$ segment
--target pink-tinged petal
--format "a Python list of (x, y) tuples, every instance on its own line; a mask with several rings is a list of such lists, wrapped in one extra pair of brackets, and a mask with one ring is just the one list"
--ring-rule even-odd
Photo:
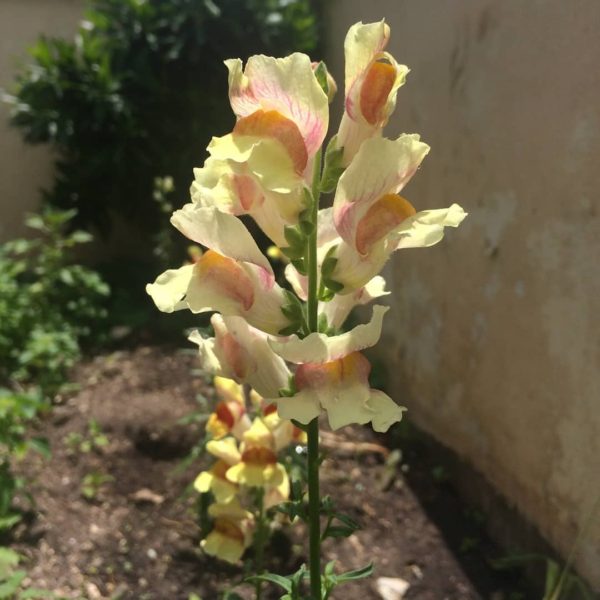
[(349, 29), (345, 42), (345, 57), (346, 61), (345, 80), (345, 110), (337, 137), (337, 145), (344, 148), (343, 164), (348, 165), (364, 141), (381, 133), (395, 107), (398, 89), (404, 84), (409, 70), (405, 65), (401, 65), (388, 53), (384, 52), (390, 33), (389, 27), (382, 21), (378, 23), (365, 24), (357, 23)]
[(191, 280), (193, 276), (194, 265), (187, 265), (178, 269), (174, 269), (168, 270), (158, 276), (154, 283), (146, 285), (146, 291), (152, 298), (158, 309), (168, 313), (186, 308), (187, 304), (184, 300)]
[(396, 194), (386, 194), (370, 206), (358, 222), (356, 227), (355, 246), (358, 252), (362, 255), (368, 254), (375, 243), (381, 240), (389, 233), (394, 230), (403, 222), (410, 217), (416, 214), (414, 207), (404, 198)]
[(293, 164), (297, 175), (302, 175), (308, 163), (308, 153), (300, 131), (294, 121), (285, 117), (280, 113), (273, 110), (269, 111), (259, 110), (238, 120), (233, 130), (234, 137), (241, 136), (250, 136), (258, 138), (271, 138), (279, 142), (288, 154)]
[[(345, 82), (347, 103), (354, 85), (368, 69), (371, 64), (387, 45), (390, 37), (390, 28), (383, 20), (376, 23), (364, 24), (360, 22), (355, 24), (349, 29), (345, 39), (344, 47), (345, 59)], [(345, 108), (352, 116), (354, 111), (352, 106)]]
[(398, 193), (408, 182), (429, 150), (429, 146), (421, 142), (418, 135), (410, 135), (404, 134), (396, 140), (389, 140), (382, 138), (373, 138), (364, 142), (355, 158), (340, 178), (333, 205), (335, 225), (340, 236), (349, 244), (355, 244), (356, 227), (358, 222), (375, 202), (385, 195)]
[(210, 156), (203, 168), (194, 170), (195, 178), (191, 190), (192, 201), (199, 206), (216, 208), (220, 211), (236, 215), (249, 214), (268, 237), (278, 246), (286, 246), (284, 227), (297, 224), (299, 212), (305, 208), (303, 194), (300, 188), (290, 193), (278, 193), (264, 189), (250, 171), (247, 164), (226, 160), (218, 160)]
[(215, 326), (217, 352), (222, 344), (221, 339), (227, 339), (228, 353), (224, 353), (225, 360), (229, 358), (235, 363), (249, 365), (245, 369), (245, 374), (238, 379), (247, 383), (259, 394), (264, 397), (277, 397), (279, 389), (287, 386), (290, 373), (283, 360), (272, 351), (268, 343), (268, 337), (261, 331), (251, 326), (241, 317), (212, 317), (213, 326), (219, 322), (218, 328)]
[(392, 422), (400, 420), (402, 409), (398, 407), (384, 394), (369, 388), (368, 381), (370, 365), (366, 358), (359, 353), (353, 353), (342, 359), (322, 364), (303, 364), (298, 367), (295, 377), (296, 393), (293, 397), (277, 399), (279, 415), (284, 418), (295, 419), (302, 423), (308, 423), (319, 414), (318, 407), (322, 407), (327, 413), (331, 428), (335, 430), (351, 423), (363, 424), (371, 421), (375, 429), (379, 431), (386, 429)]
[(273, 136), (241, 135), (236, 135), (232, 133), (221, 137), (213, 137), (208, 147), (208, 151), (213, 159), (238, 163), (246, 168), (248, 172), (254, 176), (264, 191), (272, 191), (282, 193), (289, 193), (294, 192), (305, 183), (302, 175), (298, 174), (294, 165), (293, 158), (283, 144)]
[(226, 61), (229, 70), (230, 96), (232, 107), (238, 118), (243, 118), (260, 109), (267, 111), (276, 111), (296, 124), (302, 136), (309, 158), (314, 155), (323, 142), (328, 126), (328, 99), (318, 83), (314, 75), (309, 57), (298, 52), (284, 58), (274, 58), (260, 55), (249, 58), (244, 73), (240, 61)]
[(198, 313), (213, 310), (217, 310), (226, 314), (250, 310), (254, 304), (255, 296), (252, 282), (243, 267), (235, 260), (224, 256), (212, 250), (207, 250), (195, 264), (193, 277), (187, 292), (187, 301), (192, 312)]
[(268, 260), (262, 253), (246, 227), (237, 217), (220, 211), (214, 207), (205, 207), (194, 204), (186, 204), (183, 209), (175, 211), (171, 219), (171, 223), (188, 238), (229, 258), (255, 264), (265, 271), (269, 276), (273, 277), (272, 268)]
[(337, 360), (364, 349), (375, 345), (379, 339), (381, 333), (383, 318), (389, 307), (374, 306), (372, 320), (367, 324), (357, 326), (350, 331), (336, 336), (329, 337), (320, 333), (313, 333), (302, 339), (295, 335), (284, 338), (271, 338), (269, 343), (274, 352), (290, 363), (327, 363)]
[(375, 245), (368, 255), (364, 256), (358, 253), (353, 245), (349, 245), (344, 242), (338, 245), (335, 254), (337, 261), (336, 266), (331, 276), (332, 279), (344, 285), (344, 289), (339, 293), (343, 295), (350, 294), (363, 287), (374, 277), (379, 274), (389, 257), (394, 248), (385, 240)]
[(333, 361), (319, 364), (308, 363), (299, 365), (295, 374), (295, 380), (296, 388), (300, 391), (305, 389), (318, 390), (332, 386), (337, 386), (348, 383), (349, 381), (367, 383), (371, 367), (368, 361), (362, 354), (355, 352), (344, 357)]
[(283, 291), (279, 285), (273, 282), (272, 277), (262, 268), (250, 263), (242, 263), (209, 250), (196, 262), (186, 297), (186, 302), (190, 310), (195, 313), (214, 311), (220, 312), (225, 316), (243, 316), (252, 326), (274, 335), (289, 324), (281, 309), (285, 302)]
[(289, 321), (283, 314), (281, 309), (286, 302), (283, 290), (278, 284), (274, 284), (271, 279), (264, 270), (259, 268), (254, 265), (249, 264), (244, 267), (249, 278), (250, 276), (255, 294), (256, 300), (250, 310), (245, 313), (239, 314), (247, 320), (250, 325), (267, 333), (276, 334), (282, 329), (289, 326)]
[(302, 300), (306, 301), (308, 297), (308, 278), (305, 276), (300, 274), (294, 266), (290, 263), (285, 267), (284, 274), (286, 279), (298, 297)]
[(352, 293), (343, 295), (337, 294), (330, 302), (321, 302), (319, 305), (319, 313), (325, 315), (329, 327), (339, 329), (343, 325), (352, 309), (356, 306), (367, 304), (374, 299), (391, 293), (385, 290), (386, 283), (383, 277), (377, 275), (365, 285)]

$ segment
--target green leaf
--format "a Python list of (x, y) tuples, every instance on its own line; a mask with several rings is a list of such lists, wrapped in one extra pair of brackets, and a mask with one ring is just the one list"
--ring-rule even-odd
[(282, 336), (288, 336), (297, 333), (300, 327), (300, 323), (294, 323), (290, 325), (286, 327), (285, 327), (278, 331), (278, 334)]
[(337, 583), (340, 584), (350, 581), (358, 580), (363, 579), (369, 577), (373, 574), (374, 568), (372, 563), (370, 563), (364, 567), (359, 569), (353, 570), (347, 572), (336, 576)]
[(20, 560), (20, 555), (9, 548), (4, 547), (0, 547), (0, 578), (6, 578), (18, 564)]
[(322, 265), (321, 270), (323, 277), (328, 278), (331, 276), (338, 262), (338, 260), (336, 257), (328, 255), (323, 261)]
[(26, 576), (26, 571), (16, 571), (8, 577), (4, 583), (0, 583), (0, 599), (4, 600), (9, 599), (17, 592), (23, 580)]
[(296, 248), (301, 247), (303, 252), (306, 244), (306, 237), (300, 229), (296, 226), (286, 226), (284, 229), (284, 236), (286, 240), (292, 248)]
[(344, 151), (343, 147), (338, 147), (337, 136), (334, 136), (330, 141), (325, 152), (324, 167), (320, 185), (321, 192), (328, 193), (333, 192), (337, 186), (338, 181), (345, 169), (343, 166), (343, 155)]
[(555, 593), (561, 591), (556, 589), (561, 575), (561, 571), (560, 567), (557, 562), (551, 559), (546, 559), (545, 596), (555, 595), (557, 598), (561, 595)]
[(31, 600), (38, 599), (55, 598), (53, 593), (47, 590), (42, 589), (38, 588), (28, 588), (19, 594), (19, 600)]
[(281, 252), (291, 260), (300, 259), (304, 257), (305, 251), (304, 247), (280, 247)]
[(322, 61), (320, 61), (317, 67), (314, 71), (315, 76), (320, 86), (326, 95), (329, 95), (329, 86), (327, 78), (327, 69), (325, 63)]
[(0, 531), (10, 529), (19, 522), (22, 520), (22, 516), (18, 514), (10, 514), (0, 517)]
[(340, 292), (344, 288), (343, 284), (337, 281), (325, 277), (324, 276), (322, 280), (324, 285), (324, 286), (334, 293)]
[(307, 269), (306, 263), (304, 258), (299, 258), (301, 259), (292, 259), (291, 262), (292, 264), (300, 274), (306, 276), (308, 272)]
[(48, 440), (45, 438), (35, 437), (28, 440), (28, 446), (32, 449), (40, 454), (45, 458), (48, 459), (51, 457), (51, 453)]
[(272, 573), (264, 573), (266, 574), (257, 575), (249, 577), (244, 580), (247, 582), (254, 583), (258, 581), (264, 581), (268, 582), (273, 583), (283, 588), (286, 592), (291, 593), (292, 591), (292, 583), (289, 578), (285, 577)]

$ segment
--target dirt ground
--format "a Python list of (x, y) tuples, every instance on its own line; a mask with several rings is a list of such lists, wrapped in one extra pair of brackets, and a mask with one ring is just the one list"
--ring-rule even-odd
[[(197, 522), (197, 496), (188, 486), (203, 465), (199, 459), (186, 469), (178, 469), (199, 438), (199, 426), (177, 422), (197, 409), (196, 394), (212, 394), (193, 371), (197, 366), (193, 356), (171, 349), (143, 347), (98, 357), (80, 367), (74, 376), (81, 389), (56, 407), (37, 433), (48, 438), (53, 452), (49, 461), (32, 455), (20, 466), (21, 474), (28, 478), (36, 506), (14, 532), (11, 546), (25, 556), (30, 583), (69, 598), (139, 600), (187, 600), (193, 592), (205, 600), (218, 600), (221, 591), (240, 578), (239, 570), (208, 557), (199, 548), (200, 531)], [(376, 570), (373, 578), (339, 587), (333, 597), (342, 600), (365, 600), (382, 598), (374, 588), (377, 577), (401, 577), (411, 585), (403, 598), (425, 600), (457, 600), (526, 598), (508, 592), (507, 580), (487, 566), (487, 558), (499, 552), (480, 533), (475, 519), (441, 481), (441, 473), (418, 473), (418, 459), (413, 463), (408, 450), (394, 468), (385, 465), (383, 441), (366, 428), (350, 427), (334, 437), (329, 431), (322, 436), (326, 455), (322, 470), (322, 490), (333, 497), (339, 509), (359, 521), (364, 528), (345, 540), (328, 540), (325, 545), (325, 559), (338, 561), (338, 570), (358, 568), (373, 560)], [(305, 559), (301, 527), (295, 526), (292, 534), (279, 534), (271, 549), (270, 568), (284, 574), (296, 569)], [(448, 504), (446, 518), (460, 533), (449, 546), (438, 524), (431, 520), (425, 508), (431, 502)], [(73, 450), (79, 441), (89, 439), (89, 422), (94, 419), (108, 442), (87, 452)], [(250, 598), (249, 592), (241, 587), (240, 595)], [(409, 480), (421, 481), (416, 487)]]

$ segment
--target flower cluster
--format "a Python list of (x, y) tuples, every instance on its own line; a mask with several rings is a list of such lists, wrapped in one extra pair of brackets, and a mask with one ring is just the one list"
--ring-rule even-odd
[[(351, 423), (370, 424), (381, 433), (401, 419), (403, 410), (387, 394), (369, 387), (370, 364), (361, 352), (378, 342), (387, 308), (375, 305), (370, 321), (344, 333), (342, 327), (351, 309), (387, 294), (380, 272), (390, 255), (398, 249), (432, 246), (441, 240), (446, 226), (457, 227), (466, 215), (456, 203), (444, 209), (417, 211), (401, 193), (430, 149), (416, 134), (404, 134), (395, 139), (382, 138), (382, 131), (395, 107), (397, 91), (404, 84), (408, 70), (385, 51), (390, 29), (384, 22), (352, 25), (345, 40), (345, 111), (337, 134), (321, 153), (329, 122), (329, 98), (336, 88), (323, 63), (312, 64), (308, 56), (296, 53), (284, 58), (252, 56), (244, 66), (239, 59), (225, 61), (229, 72), (229, 99), (237, 121), (230, 134), (212, 139), (204, 166), (195, 170), (190, 203), (175, 211), (170, 222), (187, 237), (207, 249), (193, 263), (164, 273), (146, 288), (160, 311), (188, 309), (195, 313), (212, 312), (213, 338), (203, 338), (197, 331), (189, 337), (198, 347), (205, 371), (248, 386), (277, 409), (278, 418), (307, 425), (324, 411), (333, 430)], [(286, 478), (274, 461), (266, 471), (261, 461), (274, 459), (274, 432), (260, 419), (250, 423), (237, 400), (224, 400), (210, 424), (215, 437), (208, 450), (219, 459), (211, 471), (201, 475), (196, 486), (213, 491), (219, 502), (212, 511), (217, 523), (224, 522), (205, 543), (206, 551), (216, 551), (226, 531), (234, 532), (240, 544), (227, 555), (235, 557), (251, 526), (251, 518), (234, 502), (236, 485), (267, 485), (270, 493), (284, 495)], [(284, 273), (291, 290), (278, 284), (272, 266), (240, 218), (247, 214), (289, 260)], [(331, 208), (318, 209), (319, 193), (335, 192)], [(217, 438), (221, 429), (230, 431), (234, 437)], [(318, 321), (309, 315), (318, 301)]]
[(213, 529), (201, 543), (206, 552), (229, 562), (237, 562), (251, 542), (255, 524), (254, 514), (243, 506), (249, 503), (252, 488), (259, 490), (262, 508), (267, 509), (289, 499), (290, 487), (289, 479), (284, 465), (277, 461), (279, 454), (289, 446), (305, 443), (305, 434), (290, 422), (278, 417), (275, 405), (265, 402), (254, 390), (249, 393), (249, 407), (242, 386), (231, 379), (215, 376), (214, 386), (219, 399), (205, 426), (210, 439), (205, 448), (216, 460), (209, 470), (200, 473), (193, 484), (199, 493), (211, 492), (215, 502), (207, 509), (214, 522)]

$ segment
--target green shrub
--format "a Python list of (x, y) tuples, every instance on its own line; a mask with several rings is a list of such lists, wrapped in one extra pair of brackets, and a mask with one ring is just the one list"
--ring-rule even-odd
[(161, 229), (160, 208), (152, 199), (154, 177), (172, 176), (178, 196), (173, 204), (180, 205), (186, 200), (192, 168), (202, 163), (204, 150), (212, 132), (229, 130), (234, 120), (226, 99), (227, 74), (222, 60), (232, 57), (245, 57), (257, 53), (281, 55), (292, 49), (310, 52), (316, 48), (317, 22), (310, 0), (91, 0), (90, 9), (74, 41), (42, 38), (32, 50), (33, 64), (22, 71), (17, 80), (11, 122), (21, 130), (28, 143), (51, 143), (57, 151), (57, 177), (45, 196), (54, 206), (78, 209), (77, 225), (107, 231), (116, 213), (144, 232), (154, 235)]
[(67, 372), (80, 356), (82, 344), (94, 341), (106, 320), (105, 299), (109, 292), (108, 287), (95, 272), (83, 266), (71, 263), (73, 250), (80, 244), (90, 241), (90, 235), (82, 231), (64, 233), (75, 212), (46, 209), (42, 214), (30, 216), (25, 223), (39, 234), (37, 238), (12, 240), (0, 247), (0, 383), (6, 386), (37, 384), (44, 394), (50, 396), (57, 392), (66, 380)]
[(22, 481), (15, 477), (12, 471), (12, 461), (24, 456), (32, 448), (47, 456), (48, 450), (46, 442), (40, 438), (28, 437), (27, 433), (28, 425), (41, 411), (46, 409), (48, 405), (37, 389), (27, 392), (17, 392), (0, 388), (0, 531), (11, 527), (20, 520), (20, 515), (12, 510), (13, 498), (22, 485)]

